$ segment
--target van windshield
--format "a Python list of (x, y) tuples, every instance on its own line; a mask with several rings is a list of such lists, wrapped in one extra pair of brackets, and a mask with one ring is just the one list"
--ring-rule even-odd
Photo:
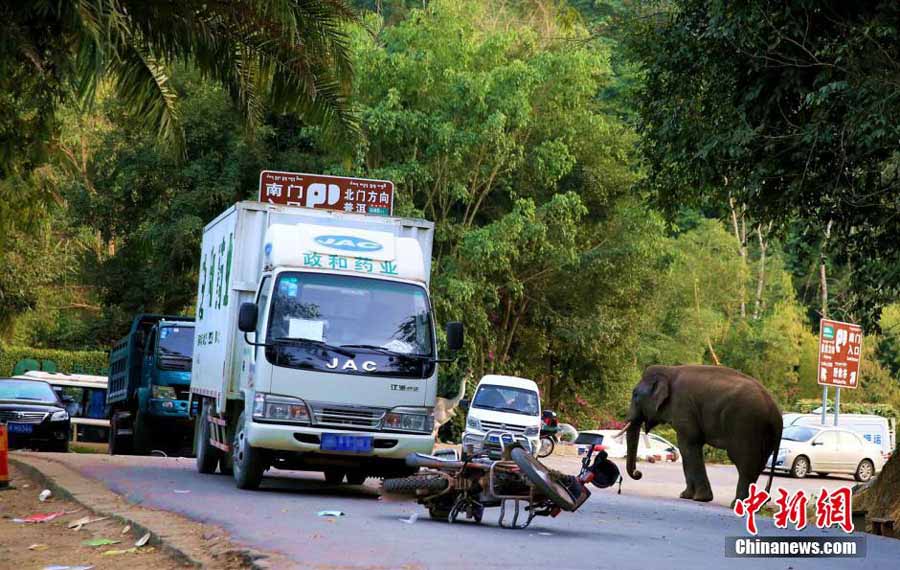
[(532, 390), (488, 384), (484, 384), (480, 387), (473, 400), (472, 407), (476, 408), (535, 416), (539, 413), (539, 403), (538, 394)]

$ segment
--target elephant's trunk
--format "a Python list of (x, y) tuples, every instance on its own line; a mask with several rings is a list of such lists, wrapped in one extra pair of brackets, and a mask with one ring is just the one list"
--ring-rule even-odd
[(626, 471), (632, 479), (638, 480), (642, 478), (642, 473), (636, 467), (636, 461), (638, 442), (643, 421), (636, 419), (631, 421), (627, 428), (627, 434), (626, 438), (627, 444), (627, 452)]

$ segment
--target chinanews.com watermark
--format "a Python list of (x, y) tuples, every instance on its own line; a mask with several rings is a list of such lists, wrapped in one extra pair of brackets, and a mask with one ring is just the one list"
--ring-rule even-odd
[(774, 526), (779, 529), (795, 528), (798, 532), (811, 524), (820, 529), (838, 528), (848, 535), (854, 532), (852, 516), (852, 492), (847, 486), (830, 492), (823, 488), (814, 498), (815, 512), (814, 519), (810, 520), (807, 508), (810, 499), (802, 489), (791, 494), (783, 489), (777, 489), (777, 498), (753, 484), (748, 497), (734, 504), (734, 515), (744, 518), (746, 533), (751, 536), (734, 536), (726, 538), (726, 557), (792, 558), (813, 557), (860, 558), (866, 556), (866, 535), (849, 536), (758, 536), (756, 515), (769, 500), (774, 498), (775, 511), (773, 518)]

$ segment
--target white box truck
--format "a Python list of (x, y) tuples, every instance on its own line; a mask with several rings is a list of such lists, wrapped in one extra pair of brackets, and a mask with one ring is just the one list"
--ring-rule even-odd
[[(368, 476), (404, 476), (412, 472), (403, 462), (408, 453), (433, 451), (438, 362), (434, 321), (428, 291), (434, 223), (421, 220), (353, 214), (241, 201), (210, 222), (203, 231), (191, 387), (192, 399), (199, 401), (195, 438), (198, 471), (232, 473), (238, 488), (257, 488), (268, 468), (320, 471), (330, 483), (361, 484)], [(447, 323), (447, 348), (456, 351), (462, 346), (462, 324)]]

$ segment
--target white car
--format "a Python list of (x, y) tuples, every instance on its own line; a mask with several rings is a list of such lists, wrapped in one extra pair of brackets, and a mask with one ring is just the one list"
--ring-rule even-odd
[[(580, 456), (586, 454), (591, 445), (601, 445), (610, 458), (625, 458), (627, 454), (627, 445), (624, 432), (620, 435), (621, 430), (588, 430), (580, 432), (575, 442)], [(660, 461), (679, 461), (680, 454), (676, 446), (662, 437), (652, 433), (648, 434), (642, 433), (638, 441), (637, 460), (653, 462)]]
[(833, 473), (852, 474), (857, 481), (865, 482), (881, 471), (885, 461), (880, 447), (867, 441), (852, 431), (838, 428), (794, 425), (784, 428), (780, 447), (777, 453), (775, 464), (776, 471), (785, 471), (798, 478), (806, 477), (811, 471), (823, 476)]
[(489, 448), (500, 449), (499, 433), (507, 433), (531, 447), (532, 453), (536, 454), (540, 448), (541, 406), (539, 390), (536, 383), (531, 380), (511, 376), (487, 375), (480, 380), (470, 404), (460, 403), (468, 407), (466, 426), (462, 439), (463, 447), (471, 446), (475, 452), (482, 450), (486, 434), (491, 441), (486, 443)]

